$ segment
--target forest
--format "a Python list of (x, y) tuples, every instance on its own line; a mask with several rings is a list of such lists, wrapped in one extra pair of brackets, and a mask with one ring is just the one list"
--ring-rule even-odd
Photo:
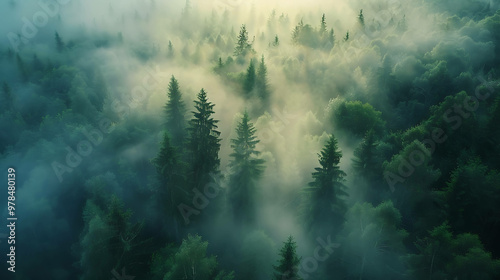
[(0, 167), (2, 176), (0, 241), (1, 279), (160, 280), (322, 280), (341, 279), (394, 280), (500, 279), (500, 117), (500, 0), (341, 0), (337, 1), (227, 0), (50, 0), (30, 1), (8, 0), (0, 2)]

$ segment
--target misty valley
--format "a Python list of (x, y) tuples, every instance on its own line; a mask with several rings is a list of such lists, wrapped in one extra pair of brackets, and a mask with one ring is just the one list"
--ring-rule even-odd
[(163, 280), (319, 280), (342, 279), (397, 280), (500, 279), (500, 95), (500, 0), (355, 0), (351, 1), (213, 0), (100, 0), (47, 0), (33, 1), (5, 0), (0, 5), (0, 168), (2, 172), (0, 246), (2, 269), (0, 279)]

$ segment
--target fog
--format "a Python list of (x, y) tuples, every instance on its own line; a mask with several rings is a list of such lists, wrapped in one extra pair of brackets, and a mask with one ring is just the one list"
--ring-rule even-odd
[[(0, 125), (0, 167), (6, 179), (8, 168), (16, 169), (15, 273), (10, 271), (8, 238), (0, 238), (3, 279), (117, 279), (123, 268), (136, 279), (179, 279), (178, 271), (192, 260), (193, 275), (184, 272), (183, 279), (498, 279), (500, 247), (497, 242), (500, 189), (498, 135), (500, 42), (500, 0), (422, 1), (304, 1), (178, 0), (122, 1), (68, 0), (29, 2), (11, 0), (0, 3), (0, 69), (2, 86)], [(196, 101), (202, 88), (208, 95), (220, 141), (210, 142), (214, 132), (196, 139)], [(185, 137), (178, 143), (168, 110), (173, 76), (177, 81), (186, 112), (183, 120)], [(247, 114), (257, 140), (249, 161), (239, 165), (238, 127)], [(290, 235), (296, 243), (299, 263), (285, 265), (280, 250)], [(208, 243), (206, 257), (197, 243), (188, 248), (192, 233)], [(236, 53), (243, 25), (247, 32), (248, 48)], [(210, 163), (199, 147), (214, 147), (217, 164)], [(438, 142), (435, 130), (440, 128), (448, 139)], [(154, 162), (170, 147), (160, 166)], [(426, 158), (415, 164), (415, 150)], [(6, 207), (9, 193), (2, 191), (1, 199)], [(2, 218), (13, 216), (2, 205)], [(434, 138), (435, 150), (424, 140)], [(473, 267), (480, 258), (485, 267)], [(164, 143), (164, 134), (170, 138), (171, 146)], [(208, 185), (218, 191), (207, 195)], [(0, 234), (13, 235), (3, 227)], [(459, 103), (467, 112), (456, 111)]]

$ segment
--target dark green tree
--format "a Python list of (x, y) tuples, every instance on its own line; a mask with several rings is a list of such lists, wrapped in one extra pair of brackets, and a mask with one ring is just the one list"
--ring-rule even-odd
[(179, 225), (182, 218), (177, 210), (178, 205), (187, 202), (187, 196), (188, 192), (184, 189), (184, 178), (183, 173), (185, 164), (181, 161), (176, 149), (170, 142), (169, 135), (165, 133), (158, 155), (151, 161), (157, 172), (158, 177), (161, 184), (158, 197), (161, 209), (165, 211), (167, 217), (172, 217), (174, 225), (174, 233), (177, 239), (180, 241)]
[(320, 36), (324, 36), (327, 32), (327, 30), (326, 19), (325, 14), (323, 14), (321, 20), (319, 32)]
[(256, 74), (255, 63), (253, 59), (251, 59), (248, 67), (246, 73), (243, 87), (244, 91), (247, 96), (248, 97), (254, 88), (255, 87), (256, 79)]
[(169, 83), (168, 88), (168, 96), (169, 100), (165, 106), (166, 116), (166, 128), (171, 136), (172, 142), (173, 145), (180, 146), (182, 145), (185, 139), (186, 135), (186, 121), (185, 117), (186, 113), (185, 105), (182, 99), (182, 95), (179, 84), (175, 77), (172, 76)]
[(363, 10), (361, 9), (358, 16), (358, 20), (359, 24), (363, 27), (365, 26), (364, 16), (363, 14)]
[(236, 129), (237, 138), (231, 140), (231, 147), (234, 151), (230, 155), (232, 159), (229, 164), (231, 171), (228, 194), (232, 212), (235, 220), (250, 223), (254, 221), (255, 211), (256, 182), (262, 174), (264, 160), (256, 157), (261, 153), (254, 148), (259, 141), (255, 135), (256, 130), (250, 120), (246, 111)]
[(241, 27), (237, 40), (236, 46), (234, 51), (234, 55), (237, 56), (244, 56), (250, 51), (252, 47), (250, 43), (249, 42), (248, 33), (245, 25), (243, 24)]
[(62, 39), (58, 33), (59, 32), (55, 32), (55, 38), (56, 48), (59, 53), (60, 53), (64, 50), (65, 46), (65, 45)]
[(338, 147), (336, 138), (332, 135), (324, 148), (319, 155), (319, 159), (320, 167), (314, 169), (317, 170), (312, 173), (313, 180), (305, 190), (306, 197), (305, 206), (305, 217), (308, 228), (315, 232), (320, 228), (324, 231), (331, 233), (334, 232), (331, 227), (340, 225), (343, 221), (346, 210), (344, 199), (347, 195), (344, 184), (346, 173), (338, 168), (342, 154)]
[(267, 67), (265, 63), (264, 56), (262, 56), (261, 61), (257, 70), (255, 82), (255, 85), (258, 92), (258, 96), (263, 100), (267, 100), (269, 97), (269, 87), (267, 75)]
[(174, 55), (174, 50), (172, 42), (169, 40), (167, 53), (167, 57), (172, 58)]
[(362, 142), (356, 149), (354, 152), (353, 167), (356, 172), (364, 177), (369, 180), (373, 179), (375, 174), (373, 174), (374, 168), (376, 164), (376, 140), (375, 134), (373, 129), (370, 129), (366, 134)]
[(188, 129), (189, 135), (187, 147), (190, 153), (190, 177), (193, 187), (200, 187), (209, 182), (209, 174), (219, 174), (220, 159), (218, 154), (220, 149), (220, 133), (217, 129), (218, 120), (215, 120), (212, 116), (214, 113), (213, 109), (215, 105), (207, 100), (207, 94), (203, 88), (198, 95), (198, 100), (194, 100), (195, 104), (194, 118), (190, 120)]
[(302, 278), (298, 275), (299, 271), (299, 264), (301, 260), (297, 255), (296, 250), (297, 246), (295, 241), (294, 241), (292, 236), (289, 236), (287, 240), (281, 249), (279, 254), (281, 258), (278, 261), (278, 265), (272, 267), (275, 269), (274, 276), (274, 280), (281, 280), (285, 279), (290, 280), (301, 280)]
[(345, 37), (344, 36), (344, 41), (348, 41), (349, 39), (349, 31), (347, 31)]

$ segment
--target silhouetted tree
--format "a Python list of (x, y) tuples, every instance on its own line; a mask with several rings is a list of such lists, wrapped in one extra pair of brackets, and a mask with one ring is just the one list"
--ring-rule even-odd
[(65, 46), (65, 45), (62, 39), (58, 33), (59, 32), (55, 32), (55, 36), (56, 48), (59, 53), (60, 53), (64, 50)]
[(260, 177), (264, 167), (263, 166), (264, 160), (256, 157), (261, 153), (255, 150), (255, 146), (259, 141), (254, 134), (256, 130), (250, 121), (246, 111), (236, 129), (237, 138), (231, 140), (231, 147), (234, 151), (230, 155), (232, 159), (229, 164), (231, 171), (228, 194), (233, 216), (235, 220), (250, 223), (254, 222), (255, 210), (256, 182)]
[(305, 209), (305, 217), (308, 228), (315, 232), (319, 227), (325, 231), (330, 233), (335, 232), (330, 228), (335, 225), (338, 226), (343, 221), (346, 208), (344, 199), (347, 195), (344, 184), (346, 173), (340, 169), (339, 165), (342, 154), (338, 147), (336, 138), (332, 135), (324, 148), (319, 155), (319, 159), (320, 167), (316, 168), (312, 175), (314, 180), (305, 190), (306, 196)]
[(294, 241), (292, 236), (289, 236), (287, 240), (284, 244), (279, 253), (280, 257), (278, 261), (278, 265), (272, 267), (275, 269), (274, 276), (274, 280), (281, 280), (285, 279), (290, 280), (299, 280), (303, 279), (299, 275), (299, 265), (301, 258), (298, 257), (296, 251), (297, 246), (295, 241)]
[(185, 140), (186, 134), (186, 121), (185, 116), (186, 112), (185, 105), (182, 99), (182, 95), (179, 84), (176, 78), (172, 76), (169, 83), (168, 88), (168, 96), (169, 100), (165, 106), (166, 116), (166, 127), (168, 132), (171, 136), (172, 144), (176, 146), (181, 146)]
[(212, 115), (214, 114), (213, 109), (215, 105), (207, 100), (207, 93), (202, 88), (195, 103), (194, 118), (190, 120), (188, 129), (189, 135), (187, 145), (190, 155), (190, 170), (189, 177), (193, 184), (193, 187), (202, 187), (205, 183), (209, 182), (209, 173), (219, 173), (220, 160), (218, 155), (220, 148), (220, 133), (217, 129), (218, 120), (213, 119)]

